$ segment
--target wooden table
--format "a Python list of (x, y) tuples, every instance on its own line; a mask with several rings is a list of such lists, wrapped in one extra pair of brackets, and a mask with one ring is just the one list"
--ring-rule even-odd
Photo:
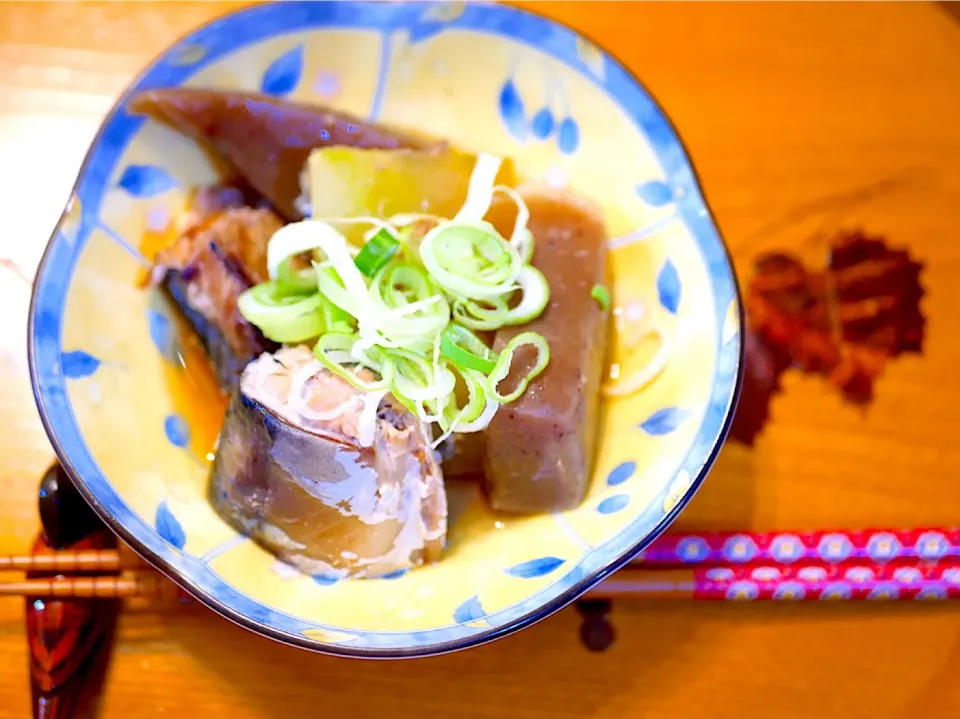
[[(960, 380), (960, 169), (960, 26), (940, 7), (924, 4), (614, 4), (536, 3), (537, 10), (573, 25), (604, 44), (639, 75), (674, 119), (692, 154), (715, 214), (742, 270), (762, 248), (802, 245), (824, 221), (883, 234), (924, 261), (928, 330), (924, 356), (890, 363), (868, 411), (850, 408), (819, 379), (791, 375), (773, 406), (773, 421), (753, 451), (728, 444), (707, 484), (679, 523), (686, 528), (772, 528), (960, 523)], [(449, 657), (402, 663), (367, 663), (316, 656), (283, 647), (234, 627), (198, 607), (162, 614), (125, 613), (101, 705), (105, 717), (179, 715), (248, 717), (347, 716), (535, 717), (882, 718), (956, 719), (960, 714), (960, 613), (955, 606), (705, 605), (619, 602), (613, 611), (619, 640), (606, 654), (590, 654), (577, 642), (578, 617), (572, 609), (502, 642)], [(24, 337), (30, 278), (100, 119), (135, 72), (177, 36), (234, 6), (229, 3), (0, 3), (0, 255), (7, 263), (0, 268), (0, 378), (0, 552), (26, 550), (37, 529), (34, 501), (37, 480), (52, 456), (30, 393)], [(0, 610), (0, 716), (27, 717), (29, 700), (21, 601), (1, 600)], [(887, 191), (868, 201), (835, 200), (880, 183)]]

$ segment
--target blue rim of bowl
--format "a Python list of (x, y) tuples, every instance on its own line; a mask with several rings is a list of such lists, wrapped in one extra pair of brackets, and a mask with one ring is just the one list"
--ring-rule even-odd
[[(452, 22), (447, 27), (492, 33), (533, 47), (582, 72), (568, 57), (537, 44), (536, 39), (559, 32), (559, 42), (574, 43), (579, 36), (603, 52), (606, 72), (614, 76), (620, 93), (612, 92), (608, 78), (602, 87), (649, 139), (668, 180), (682, 186), (686, 193), (677, 202), (677, 211), (711, 267), (710, 277), (716, 300), (718, 262), (733, 295), (717, 307), (718, 355), (714, 386), (719, 372), (724, 320), (731, 301), (736, 304), (738, 325), (735, 338), (736, 366), (718, 428), (705, 428), (707, 415), (716, 410), (714, 398), (681, 466), (700, 465), (695, 477), (678, 502), (635, 543), (605, 565), (532, 610), (491, 628), (454, 639), (401, 647), (354, 647), (312, 639), (301, 633), (286, 632), (236, 610), (182, 573), (161, 538), (159, 550), (151, 547), (108, 510), (87, 482), (98, 483), (108, 499), (150, 530), (146, 535), (157, 534), (145, 521), (126, 506), (99, 469), (84, 442), (65, 392), (62, 373), (44, 379), (38, 353), (49, 366), (56, 366), (62, 348), (60, 333), (68, 280), (52, 291), (59, 314), (44, 318), (56, 328), (52, 346), (38, 350), (38, 317), (44, 293), (50, 294), (48, 271), (54, 263), (69, 281), (81, 252), (81, 242), (67, 257), (52, 257), (63, 242), (60, 232), (105, 135), (132, 94), (152, 86), (149, 81), (177, 51), (196, 43), (196, 39), (227, 25), (266, 13), (282, 28), (261, 25), (256, 40), (312, 28), (343, 27), (327, 18), (346, 7), (386, 22), (351, 23), (345, 27), (391, 31), (404, 27), (405, 13), (428, 6), (422, 3), (384, 3), (370, 0), (355, 2), (293, 2), (257, 4), (216, 18), (178, 39), (131, 82), (105, 117), (85, 157), (68, 202), (45, 249), (34, 282), (28, 321), (28, 360), (35, 399), (44, 428), (61, 463), (84, 498), (113, 532), (201, 603), (240, 626), (291, 646), (343, 657), (393, 659), (432, 656), (477, 646), (519, 631), (557, 612), (619, 569), (661, 535), (695, 495), (712, 466), (729, 431), (741, 392), (744, 358), (744, 310), (733, 263), (703, 193), (696, 169), (672, 122), (650, 91), (603, 46), (563, 23), (519, 8), (491, 3), (468, 3), (468, 12), (488, 15), (479, 27)], [(233, 589), (227, 582), (214, 573), (219, 592), (259, 605), (263, 618), (290, 616), (264, 606)], [(626, 107), (624, 93), (648, 112), (646, 118)], [(58, 417), (51, 417), (50, 402), (64, 402), (66, 411)], [(136, 130), (132, 130), (115, 152), (118, 158)], [(203, 66), (198, 64), (187, 67), (181, 82)], [(642, 514), (620, 533), (621, 537), (646, 517)], [(217, 58), (242, 46), (238, 42), (229, 50), (220, 49)], [(295, 22), (290, 19), (298, 9), (307, 13)], [(80, 454), (72, 457), (64, 445), (71, 444)], [(90, 465), (86, 480), (77, 464)]]

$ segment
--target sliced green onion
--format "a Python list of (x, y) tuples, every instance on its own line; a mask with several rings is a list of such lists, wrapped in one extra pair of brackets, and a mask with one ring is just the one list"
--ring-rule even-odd
[(503, 318), (503, 325), (516, 325), (526, 323), (540, 316), (546, 307), (550, 296), (550, 288), (545, 276), (537, 269), (531, 265), (527, 265), (522, 268), (517, 278), (517, 282), (523, 294), (520, 303), (515, 307), (509, 310)]
[(375, 304), (381, 307), (380, 331), (386, 336), (400, 343), (412, 337), (433, 336), (448, 324), (450, 316), (450, 307), (440, 290), (431, 280), (424, 270), (406, 263), (394, 263), (381, 270), (370, 285), (370, 293)]
[(322, 301), (321, 306), (321, 310), (324, 320), (324, 332), (353, 333), (356, 329), (356, 325), (352, 317), (346, 312), (335, 305), (322, 295), (318, 293), (314, 296), (320, 297)]
[(595, 284), (591, 291), (591, 296), (599, 305), (602, 311), (606, 311), (610, 308), (611, 299), (609, 291), (606, 287), (600, 284)]
[(481, 153), (477, 158), (469, 183), (465, 202), (454, 218), (454, 222), (476, 222), (482, 220), (492, 203), (496, 178), (503, 160), (496, 156), (485, 153)]
[(352, 350), (357, 341), (357, 336), (340, 333), (326, 333), (320, 337), (314, 348), (314, 355), (327, 369), (346, 380), (354, 387), (365, 392), (375, 392), (389, 388), (393, 380), (393, 363), (387, 358), (379, 368), (368, 367), (368, 369), (379, 369), (380, 375), (380, 380), (370, 381), (364, 379), (346, 365), (355, 361), (352, 357)]
[(361, 273), (368, 277), (373, 277), (396, 253), (400, 247), (399, 241), (386, 228), (380, 228), (373, 237), (366, 242), (354, 261)]
[(512, 239), (510, 243), (517, 247), (522, 263), (529, 264), (533, 258), (535, 246), (535, 240), (531, 231), (524, 227), (519, 233), (519, 238), (514, 242)]
[(457, 424), (455, 431), (459, 433), (470, 433), (483, 431), (488, 427), (500, 406), (499, 402), (492, 398), (488, 398), (481, 414), (475, 420), (462, 422)]
[(394, 369), (394, 385), (395, 392), (414, 402), (441, 399), (453, 393), (456, 385), (456, 377), (449, 369), (439, 366), (435, 367), (418, 354), (400, 349), (394, 349), (387, 352)]
[(517, 191), (510, 187), (501, 185), (494, 188), (494, 192), (499, 192), (509, 197), (517, 207), (517, 214), (510, 242), (518, 251), (523, 262), (527, 264), (532, 260), (534, 248), (534, 238), (527, 226), (529, 221), (529, 210), (525, 202)]
[(452, 322), (445, 328), (440, 337), (440, 350), (443, 355), (459, 368), (469, 369), (488, 374), (493, 371), (496, 365), (497, 355), (489, 348), (474, 334), (470, 330)]
[(484, 222), (468, 223), (450, 222), (439, 225), (428, 232), (419, 246), (421, 261), (433, 280), (452, 295), (460, 297), (481, 299), (499, 296), (512, 290), (522, 264), (518, 250), (501, 238), (491, 224)]
[(431, 445), (435, 449), (454, 432), (476, 432), (486, 428), (495, 414), (499, 404), (487, 397), (486, 379), (483, 374), (472, 370), (460, 370), (459, 372), (464, 381), (468, 395), (467, 403), (461, 408), (457, 406), (455, 394), (451, 394), (447, 404), (437, 422), (444, 431)]
[(430, 279), (428, 274), (423, 269), (407, 263), (397, 263), (379, 272), (374, 278), (370, 288), (375, 298), (383, 302), (388, 308), (393, 309), (438, 295), (440, 290)]
[[(277, 279), (279, 266), (282, 261), (300, 253), (319, 249), (323, 252), (347, 284), (347, 288), (351, 291), (366, 289), (362, 277), (354, 264), (347, 246), (346, 238), (329, 224), (315, 220), (304, 220), (283, 226), (271, 237), (267, 247), (267, 260), (268, 272), (271, 279)], [(347, 264), (352, 267), (356, 274), (356, 279), (346, 277), (340, 269)]]
[(259, 328), (266, 338), (279, 343), (297, 343), (316, 337), (325, 331), (327, 325), (322, 311), (324, 300), (319, 294), (309, 296), (284, 294), (276, 282), (266, 282), (255, 286), (241, 293), (237, 302), (237, 307), (244, 319)]
[(485, 299), (480, 302), (469, 300), (459, 300), (453, 304), (453, 318), (462, 325), (472, 330), (481, 331), (490, 331), (498, 329), (503, 326), (503, 319), (509, 311), (509, 307), (505, 299), (498, 297)]
[(467, 388), (468, 396), (467, 404), (459, 411), (456, 422), (465, 422), (469, 423), (477, 421), (484, 412), (488, 404), (488, 394), (486, 378), (479, 372), (468, 370), (461, 370), (459, 373), (464, 380)]
[[(525, 391), (529, 383), (543, 372), (549, 362), (550, 355), (549, 346), (545, 338), (537, 332), (523, 332), (511, 339), (501, 352), (495, 367), (488, 377), (490, 395), (503, 404), (513, 402)], [(535, 364), (519, 382), (515, 390), (507, 395), (500, 394), (496, 386), (507, 377), (510, 371), (514, 354), (519, 347), (524, 345), (533, 346), (537, 351), (537, 360)]]
[(456, 321), (473, 330), (495, 330), (505, 326), (524, 324), (540, 316), (546, 307), (550, 296), (549, 285), (541, 272), (532, 266), (528, 265), (522, 268), (517, 278), (517, 285), (522, 294), (521, 302), (514, 308), (510, 308), (506, 300), (500, 297), (487, 298), (480, 301), (468, 300), (460, 300), (454, 303), (453, 314)]
[(300, 269), (292, 269), (292, 263), (292, 256), (279, 263), (276, 282), (282, 291), (289, 294), (311, 294), (317, 292), (317, 284), (315, 274), (311, 267)]
[[(319, 364), (365, 393), (361, 425), (362, 444), (376, 437), (376, 409), (387, 392), (424, 422), (436, 422), (446, 438), (452, 432), (477, 432), (487, 427), (501, 405), (516, 400), (549, 363), (549, 345), (536, 331), (519, 333), (498, 355), (470, 330), (491, 329), (528, 322), (544, 312), (551, 293), (543, 274), (530, 265), (535, 243), (528, 227), (529, 209), (515, 189), (494, 185), (502, 160), (489, 155), (480, 155), (472, 173), (466, 201), (454, 220), (412, 214), (385, 220), (371, 217), (312, 219), (286, 225), (273, 235), (266, 250), (270, 280), (241, 295), (241, 313), (273, 340), (292, 343), (318, 337), (313, 350)], [(517, 204), (517, 216), (509, 241), (484, 219), (497, 191), (506, 195)], [(515, 352), (528, 344), (538, 355), (514, 391), (504, 395), (496, 387), (510, 375)], [(371, 225), (362, 247), (352, 246), (335, 225)], [(310, 252), (313, 266), (307, 270), (293, 270), (293, 257)], [(437, 223), (422, 236), (412, 224), (426, 218)]]

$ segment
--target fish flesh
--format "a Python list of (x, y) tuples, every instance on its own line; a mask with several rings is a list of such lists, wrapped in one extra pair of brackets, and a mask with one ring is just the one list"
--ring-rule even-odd
[(158, 252), (152, 275), (152, 284), (165, 288), (198, 335), (216, 370), (221, 388), (228, 392), (234, 388), (245, 365), (264, 352), (274, 351), (279, 345), (266, 339), (256, 327), (244, 319), (237, 308), (237, 301), (241, 293), (256, 284), (268, 280), (266, 252), (269, 239), (284, 223), (272, 210), (237, 204), (243, 201), (240, 195), (224, 193), (220, 196), (207, 192), (200, 194), (187, 216), (186, 225), (176, 241)]
[(430, 429), (389, 395), (360, 392), (344, 379), (324, 369), (306, 346), (295, 346), (260, 356), (245, 369), (228, 409), (211, 475), (210, 493), (213, 506), (226, 521), (288, 563), (309, 574), (339, 577), (375, 577), (438, 560), (446, 539), (447, 505), (442, 474), (430, 444)]

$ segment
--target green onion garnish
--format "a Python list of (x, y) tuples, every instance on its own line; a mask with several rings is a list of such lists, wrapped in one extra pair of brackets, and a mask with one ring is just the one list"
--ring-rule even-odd
[(266, 282), (255, 286), (243, 292), (237, 300), (237, 306), (242, 316), (250, 322), (258, 327), (266, 338), (276, 342), (287, 343), (297, 343), (319, 336), (327, 329), (324, 313), (324, 303), (329, 304), (321, 294), (315, 294), (310, 296), (284, 294), (277, 282)]
[(303, 269), (293, 269), (291, 265), (293, 257), (289, 257), (279, 264), (276, 281), (281, 291), (288, 294), (311, 294), (317, 292), (317, 283), (314, 270), (310, 267)]
[(355, 259), (356, 266), (366, 277), (373, 277), (396, 253), (401, 245), (398, 241), (386, 228), (381, 228), (371, 239), (367, 241)]
[(440, 348), (442, 355), (459, 367), (478, 371), (487, 374), (493, 371), (496, 365), (497, 355), (469, 330), (455, 323), (451, 323), (442, 331)]
[(439, 224), (427, 233), (419, 247), (421, 261), (433, 280), (444, 290), (452, 295), (481, 299), (495, 297), (511, 292), (522, 263), (518, 250), (502, 238), (491, 225), (482, 221), (470, 223), (456, 221)]
[[(500, 354), (494, 369), (489, 375), (489, 382), (490, 394), (498, 401), (502, 403), (510, 403), (517, 399), (526, 389), (529, 383), (543, 372), (549, 362), (550, 354), (549, 347), (544, 337), (538, 333), (530, 332), (523, 332), (511, 339)], [(513, 357), (518, 348), (525, 345), (533, 346), (537, 351), (537, 360), (535, 364), (519, 382), (513, 392), (507, 395), (501, 395), (497, 389), (498, 384), (508, 376), (511, 368)]]
[[(286, 225), (274, 234), (266, 248), (269, 280), (243, 293), (238, 303), (240, 313), (272, 340), (297, 344), (317, 337), (313, 352), (322, 365), (365, 393), (361, 444), (374, 436), (375, 406), (387, 392), (422, 421), (436, 423), (444, 434), (435, 445), (454, 432), (477, 432), (487, 427), (501, 405), (516, 400), (546, 367), (551, 354), (544, 336), (527, 330), (514, 337), (499, 355), (473, 332), (525, 324), (541, 315), (549, 302), (550, 288), (542, 273), (530, 264), (534, 240), (527, 227), (529, 212), (520, 195), (513, 189), (494, 186), (500, 159), (481, 154), (471, 177), (467, 200), (454, 219), (432, 218), (436, 223), (417, 244), (403, 237), (411, 220), (366, 217), (311, 219)], [(483, 219), (498, 191), (515, 201), (519, 213), (509, 240)], [(504, 396), (496, 388), (509, 375), (516, 351), (530, 345), (537, 355), (515, 388)], [(358, 253), (338, 227), (358, 224), (371, 226), (377, 230)], [(309, 252), (313, 259), (311, 268), (293, 270), (291, 258)], [(608, 290), (597, 284), (590, 295), (606, 309), (610, 300)]]
[(606, 311), (609, 309), (611, 302), (611, 298), (608, 289), (604, 286), (596, 283), (591, 290), (591, 296), (599, 305), (602, 311)]

